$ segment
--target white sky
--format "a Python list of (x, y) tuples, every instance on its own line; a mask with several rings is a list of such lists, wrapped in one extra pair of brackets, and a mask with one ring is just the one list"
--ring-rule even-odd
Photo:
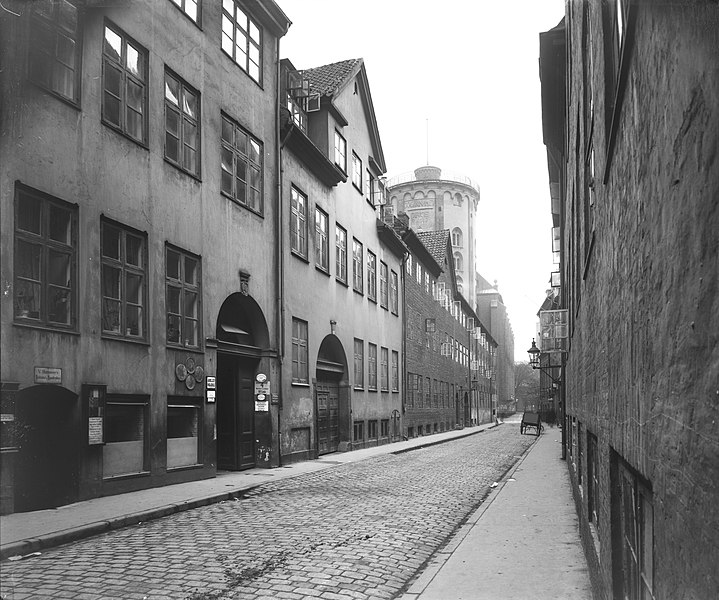
[(389, 178), (428, 163), (472, 178), (482, 189), (478, 212), (478, 272), (490, 282), (496, 279), (511, 320), (515, 341), (515, 358), (524, 362), (536, 330), (537, 316), (552, 270), (550, 201), (545, 148), (542, 141), (539, 67), (539, 33), (555, 27), (563, 16), (564, 0), (445, 0), (440, 3), (411, 0), (277, 0), (293, 24), (281, 43), (281, 55), (290, 59), (299, 70), (352, 58), (364, 58)]

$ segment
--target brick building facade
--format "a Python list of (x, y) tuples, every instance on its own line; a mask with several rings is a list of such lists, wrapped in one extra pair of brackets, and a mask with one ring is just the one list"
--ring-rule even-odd
[(615, 0), (608, 2), (568, 2), (563, 22), (540, 37), (543, 120), (556, 239), (561, 245), (561, 306), (568, 310), (570, 335), (563, 376), (566, 405), (566, 450), (584, 544), (596, 598), (713, 598), (719, 596), (717, 537), (719, 533), (719, 426), (717, 392), (719, 377), (719, 94), (719, 7), (716, 2), (646, 2)]

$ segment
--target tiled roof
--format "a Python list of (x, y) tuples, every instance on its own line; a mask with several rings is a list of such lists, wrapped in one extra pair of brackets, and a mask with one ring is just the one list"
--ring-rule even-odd
[(439, 266), (441, 267), (445, 264), (445, 260), (448, 236), (450, 235), (450, 230), (441, 230), (439, 231), (429, 231), (416, 233), (417, 236), (425, 246)]
[(363, 63), (363, 59), (357, 58), (338, 62), (301, 71), (302, 75), (309, 80), (311, 92), (320, 94), (322, 96), (329, 95), (333, 95), (347, 78), (352, 75), (356, 68)]

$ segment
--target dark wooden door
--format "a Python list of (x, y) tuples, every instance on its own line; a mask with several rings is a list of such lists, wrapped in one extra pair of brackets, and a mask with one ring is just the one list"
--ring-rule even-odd
[(253, 378), (254, 364), (240, 357), (219, 353), (217, 372), (217, 460), (218, 468), (224, 470), (241, 470), (255, 467), (254, 444), (254, 415)]
[(318, 381), (317, 386), (317, 423), (319, 438), (319, 454), (324, 454), (337, 451), (339, 443), (339, 390), (337, 382)]

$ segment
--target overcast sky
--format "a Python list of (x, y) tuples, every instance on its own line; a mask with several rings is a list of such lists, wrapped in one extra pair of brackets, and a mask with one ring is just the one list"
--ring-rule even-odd
[(429, 163), (471, 177), (482, 189), (478, 212), (478, 271), (489, 281), (497, 280), (514, 330), (516, 360), (527, 361), (527, 351), (536, 332), (537, 312), (545, 294), (552, 269), (550, 201), (545, 148), (542, 141), (539, 69), (539, 33), (555, 27), (563, 16), (564, 0), (445, 0), (440, 3), (411, 0), (277, 0), (293, 24), (281, 43), (281, 56), (289, 58), (299, 70), (352, 58), (364, 58), (389, 178)]

